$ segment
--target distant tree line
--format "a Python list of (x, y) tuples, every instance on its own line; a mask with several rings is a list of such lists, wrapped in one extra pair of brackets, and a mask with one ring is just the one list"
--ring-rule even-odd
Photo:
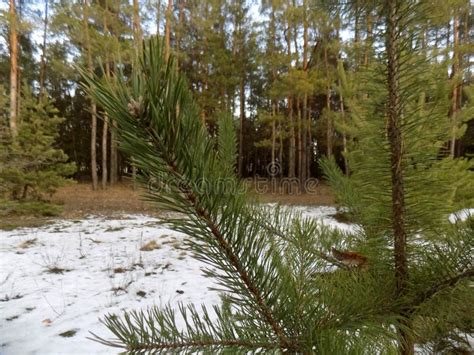
[[(117, 71), (130, 72), (137, 51), (145, 38), (155, 34), (164, 39), (166, 53), (173, 53), (178, 63), (177, 69), (185, 74), (200, 109), (200, 119), (212, 135), (216, 134), (218, 117), (231, 113), (237, 130), (238, 152), (236, 168), (240, 177), (265, 176), (298, 178), (302, 187), (310, 176), (319, 176), (318, 159), (323, 156), (334, 157), (341, 168), (348, 174), (347, 154), (353, 139), (346, 123), (355, 114), (347, 108), (359, 75), (377, 65), (375, 58), (381, 55), (375, 34), (381, 30), (381, 20), (371, 2), (355, 0), (342, 7), (331, 2), (310, 0), (263, 0), (259, 3), (243, 0), (171, 0), (165, 1), (113, 0), (47, 1), (31, 3), (21, 0), (11, 0), (1, 14), (0, 74), (2, 110), (1, 132), (4, 146), (11, 145), (30, 116), (39, 122), (53, 116), (62, 118), (50, 127), (47, 135), (54, 138), (49, 144), (61, 153), (54, 164), (74, 162), (76, 166), (75, 179), (91, 179), (94, 190), (114, 184), (122, 178), (136, 173), (129, 158), (118, 151), (118, 143), (112, 125), (102, 108), (95, 105), (80, 87), (76, 64), (103, 76), (105, 81)], [(433, 8), (437, 13), (428, 20), (421, 19), (416, 25), (422, 29), (416, 43), (423, 48), (422, 54), (436, 59), (432, 69), (444, 71), (444, 83), (449, 90), (447, 122), (450, 122), (450, 139), (445, 144), (443, 154), (458, 157), (474, 154), (474, 128), (471, 99), (472, 95), (472, 20), (469, 0), (436, 0)], [(37, 108), (27, 109), (29, 102), (36, 102), (51, 110), (44, 117)], [(370, 90), (357, 85), (357, 95), (368, 95)], [(59, 166), (54, 167), (62, 176), (73, 171)]]

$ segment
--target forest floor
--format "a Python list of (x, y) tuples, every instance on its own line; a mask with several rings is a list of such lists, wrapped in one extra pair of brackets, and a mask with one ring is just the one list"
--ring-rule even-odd
[[(125, 214), (144, 214), (156, 217), (160, 216), (161, 211), (149, 203), (144, 202), (141, 197), (144, 191), (138, 187), (135, 191), (130, 183), (120, 183), (103, 190), (92, 191), (90, 183), (75, 183), (58, 189), (50, 201), (61, 206), (62, 212), (57, 216), (49, 217), (27, 214), (16, 214), (0, 215), (0, 229), (9, 230), (20, 227), (37, 227), (54, 222), (56, 218), (69, 219), (83, 218), (92, 215), (115, 217)], [(273, 192), (270, 186), (258, 187), (267, 192), (257, 193), (254, 185), (249, 183), (249, 192), (254, 195), (263, 203), (278, 203), (286, 205), (317, 206), (330, 206), (334, 204), (334, 199), (329, 186), (319, 183), (310, 193), (301, 193), (297, 191), (290, 193)]]
[[(88, 339), (91, 331), (108, 339), (112, 335), (98, 320), (111, 313), (121, 314), (125, 310), (139, 310), (153, 305), (162, 306), (170, 304), (175, 309), (180, 302), (211, 306), (220, 302), (219, 294), (208, 289), (214, 285), (212, 280), (203, 276), (202, 270), (206, 265), (193, 258), (183, 242), (187, 237), (170, 229), (162, 219), (153, 216), (141, 214), (118, 214), (114, 216), (92, 215), (75, 219), (56, 219), (52, 224), (31, 228), (19, 228), (8, 231), (0, 231), (0, 355), (55, 354), (118, 354), (118, 349), (109, 348)], [(350, 230), (355, 226), (337, 222), (334, 218), (337, 212), (335, 208), (327, 206), (313, 207), (295, 207), (305, 215), (314, 217), (335, 228)], [(85, 201), (78, 208), (86, 209), (92, 202)], [(116, 199), (116, 209), (123, 208)], [(110, 195), (110, 211), (114, 204)]]
[[(63, 206), (63, 212), (61, 216), (64, 218), (75, 218), (82, 217), (88, 214), (115, 215), (125, 213), (135, 213), (156, 214), (158, 210), (150, 204), (142, 200), (143, 190), (139, 188), (134, 190), (131, 184), (125, 183), (120, 183), (105, 190), (100, 189), (96, 191), (92, 191), (90, 183), (76, 183), (59, 189), (53, 197), (52, 201)], [(271, 187), (261, 188), (267, 192), (260, 193), (256, 192), (253, 185), (249, 183), (249, 193), (256, 196), (263, 203), (279, 203), (287, 205), (305, 205), (309, 206), (330, 205), (334, 205), (334, 199), (330, 187), (324, 184), (320, 184), (310, 193), (300, 193), (296, 191), (292, 193), (271, 192)]]

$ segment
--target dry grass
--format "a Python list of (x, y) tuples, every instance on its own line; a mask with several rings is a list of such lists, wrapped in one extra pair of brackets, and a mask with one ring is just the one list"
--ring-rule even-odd
[(26, 249), (30, 247), (35, 245), (37, 241), (37, 238), (33, 238), (23, 241), (17, 248)]
[[(59, 189), (52, 201), (63, 205), (63, 212), (61, 217), (66, 218), (79, 218), (89, 214), (96, 214), (107, 215), (123, 213), (141, 213), (154, 215), (158, 215), (160, 212), (157, 208), (142, 200), (143, 190), (138, 189), (134, 190), (129, 184), (118, 184), (105, 190), (92, 191), (90, 184), (82, 183), (79, 183)], [(313, 193), (301, 193), (295, 192), (291, 194), (286, 194), (281, 192), (258, 194), (250, 187), (250, 193), (257, 196), (260, 201), (264, 203), (268, 203), (277, 202), (282, 204), (295, 205), (330, 205), (334, 204), (334, 198), (329, 187), (321, 183)]]
[(140, 250), (143, 251), (152, 251), (160, 248), (159, 244), (157, 244), (157, 242), (153, 240), (148, 242), (142, 246), (141, 246)]
[[(50, 202), (61, 205), (62, 211), (58, 217), (68, 219), (80, 219), (87, 215), (98, 215), (119, 217), (124, 214), (140, 213), (159, 217), (160, 212), (156, 207), (144, 201), (141, 197), (144, 191), (140, 189), (134, 190), (128, 183), (121, 183), (103, 190), (92, 191), (90, 183), (76, 183), (59, 189)], [(256, 193), (256, 189), (250, 185), (249, 190), (251, 194), (256, 196), (262, 203), (278, 203), (290, 205), (334, 205), (334, 199), (329, 187), (321, 183), (312, 193), (300, 193), (296, 192), (289, 194), (278, 192)], [(37, 227), (51, 222), (51, 218), (38, 216), (20, 215), (12, 215), (0, 217), (0, 229), (12, 229), (20, 227)]]
[(111, 215), (125, 213), (141, 213), (154, 215), (159, 212), (157, 209), (141, 200), (141, 195), (144, 193), (140, 189), (134, 190), (127, 184), (118, 184), (112, 187), (102, 190), (93, 191), (90, 184), (86, 183), (78, 183), (73, 185), (67, 186), (59, 189), (53, 197), (53, 202), (63, 205), (63, 212), (61, 217), (66, 218), (80, 218), (88, 214)]

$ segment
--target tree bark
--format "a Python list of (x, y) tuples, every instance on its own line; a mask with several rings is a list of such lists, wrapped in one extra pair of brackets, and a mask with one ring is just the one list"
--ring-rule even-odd
[(47, 40), (48, 18), (48, 6), (49, 0), (45, 0), (45, 7), (43, 35), (42, 52), (40, 62), (39, 85), (39, 97), (40, 101), (43, 97), (44, 93), (45, 80), (46, 70), (46, 46)]
[(367, 25), (367, 34), (365, 46), (364, 61), (364, 66), (368, 67), (370, 60), (370, 55), (372, 47), (372, 35), (373, 37), (372, 30), (372, 14), (370, 5), (368, 5), (367, 12), (367, 19), (366, 17)]
[[(308, 111), (308, 95), (309, 94), (305, 93), (303, 99), (303, 111), (302, 134), (302, 141), (300, 179), (301, 190), (304, 192), (307, 178), (307, 164), (308, 146), (308, 142), (307, 127), (309, 118)], [(307, 0), (303, 0), (303, 65), (304, 77), (307, 81), (308, 59), (308, 33), (307, 4)]]
[(14, 0), (9, 0), (10, 29), (10, 99), (10, 109), (9, 122), (10, 132), (13, 140), (15, 140), (18, 135), (18, 120), (17, 116), (18, 110), (18, 45), (17, 20), (15, 2)]
[(240, 107), (239, 140), (239, 150), (238, 169), (238, 173), (241, 178), (243, 175), (243, 139), (244, 135), (243, 130), (244, 132), (245, 110), (245, 84), (243, 74), (240, 83)]
[[(295, 177), (296, 169), (295, 163), (296, 153), (296, 145), (295, 130), (293, 116), (293, 100), (291, 95), (288, 95), (287, 98), (288, 109), (289, 125), (289, 137), (288, 172), (288, 177), (291, 178)], [(288, 67), (289, 72), (292, 66), (291, 59), (291, 23), (288, 19), (287, 28), (287, 45)]]
[(302, 120), (303, 122), (301, 106), (301, 101), (299, 97), (296, 98), (297, 120), (297, 149), (298, 157), (297, 155), (298, 169), (298, 176), (300, 184), (300, 188), (303, 183), (302, 178), (303, 173), (302, 170), (302, 150), (303, 148), (302, 143), (303, 129)]
[[(110, 184), (111, 186), (115, 185), (118, 181), (118, 144), (116, 134), (117, 123), (114, 119), (111, 123), (112, 128), (110, 131)], [(120, 2), (117, 2), (115, 12), (117, 19), (115, 20), (120, 21), (119, 17), (120, 15)], [(118, 34), (114, 34), (114, 41), (119, 42)], [(135, 7), (135, 2), (133, 11), (138, 11), (138, 1), (136, 4), (136, 10)], [(115, 69), (114, 61), (112, 61), (113, 67)], [(120, 53), (115, 54), (118, 56)]]
[[(343, 151), (344, 167), (344, 171), (346, 176), (349, 176), (349, 166), (347, 156), (348, 152), (347, 145), (347, 137), (345, 132), (343, 130), (342, 134), (343, 144)], [(340, 109), (342, 121), (342, 122), (344, 126), (345, 120), (345, 115), (344, 100), (342, 92), (340, 94)], [(339, 84), (341, 87), (341, 83), (339, 80)]]
[(156, 29), (157, 35), (159, 38), (160, 34), (160, 30), (161, 14), (161, 0), (159, 0), (157, 1), (156, 14)]
[(326, 42), (324, 49), (324, 59), (326, 71), (326, 99), (327, 121), (326, 135), (327, 143), (327, 149), (326, 153), (329, 158), (333, 155), (333, 125), (331, 117), (331, 89), (329, 73), (328, 45)]
[[(103, 189), (106, 189), (108, 180), (108, 158), (107, 154), (108, 142), (108, 131), (109, 131), (108, 127), (109, 121), (108, 115), (105, 111), (104, 114), (103, 126), (102, 135), (102, 181), (101, 181)], [(106, 0), (105, 3), (105, 8), (103, 20), (104, 30), (104, 36), (108, 37), (108, 23), (107, 19), (108, 13), (108, 5)], [(105, 75), (108, 77), (110, 74), (110, 67), (109, 58), (106, 52), (105, 59)]]
[(165, 58), (168, 59), (170, 55), (171, 51), (171, 46), (170, 42), (171, 32), (172, 11), (173, 7), (173, 0), (168, 0), (166, 15), (165, 37)]
[[(135, 49), (137, 53), (141, 50), (142, 42), (142, 32), (140, 16), (139, 9), (139, 4), (138, 0), (133, 0), (133, 33)], [(137, 185), (136, 182), (137, 169), (132, 158), (132, 186), (135, 191)], [(157, 35), (159, 36), (160, 15), (161, 1), (158, 1), (157, 8)]]
[[(401, 30), (398, 23), (400, 19), (398, 0), (389, 0), (386, 4), (386, 21), (387, 25), (385, 37), (387, 57), (387, 61), (388, 119), (388, 138), (390, 147), (391, 165), (392, 207), (392, 216), (394, 243), (395, 276), (397, 296), (404, 297), (406, 290), (408, 279), (408, 270), (405, 219), (405, 194), (404, 187), (403, 156), (402, 145), (403, 147), (402, 126), (402, 108), (400, 96), (400, 73), (399, 54), (401, 50), (399, 42)], [(404, 326), (398, 329), (401, 340), (400, 349), (400, 353), (406, 355), (414, 353), (414, 345), (412, 337), (406, 329), (409, 325), (408, 320)]]
[(452, 133), (450, 145), (450, 155), (453, 159), (456, 155), (456, 136), (457, 126), (456, 117), (458, 110), (458, 105), (459, 87), (456, 76), (458, 75), (459, 69), (459, 17), (455, 15), (453, 22), (453, 55), (452, 74), (451, 72), (452, 77), (455, 82), (452, 93), (451, 117), (452, 123)]
[[(92, 189), (95, 191), (98, 187), (97, 164), (96, 139), (97, 141), (97, 109), (96, 105), (92, 99), (91, 102), (91, 167)], [(93, 67), (91, 50), (90, 39), (89, 26), (88, 22), (89, 16), (89, 0), (85, 0), (83, 7), (83, 22), (85, 38), (84, 47), (86, 53), (87, 59), (87, 65), (89, 73), (93, 75)]]

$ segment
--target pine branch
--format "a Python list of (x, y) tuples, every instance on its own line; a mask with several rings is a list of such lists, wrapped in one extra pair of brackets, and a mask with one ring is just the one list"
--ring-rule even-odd
[(210, 348), (235, 348), (235, 347), (255, 350), (264, 349), (269, 350), (277, 348), (277, 345), (273, 343), (253, 342), (238, 340), (212, 340), (190, 341), (177, 342), (149, 343), (139, 342), (132, 345), (124, 344), (120, 342), (108, 340), (101, 337), (92, 332), (89, 332), (94, 336), (91, 338), (86, 338), (95, 341), (107, 346), (125, 349), (130, 352), (156, 351), (165, 350), (169, 351), (176, 350), (183, 350), (191, 348), (197, 348), (201, 349)]
[(443, 291), (443, 290), (451, 288), (457, 285), (458, 283), (468, 279), (474, 278), (474, 268), (471, 268), (450, 278), (445, 279), (421, 293), (414, 301), (412, 305), (411, 313), (415, 312), (418, 306), (419, 306), (433, 297), (439, 292)]
[[(262, 315), (272, 328), (279, 341), (281, 348), (284, 349), (292, 348), (293, 346), (286, 337), (282, 328), (274, 318), (270, 309), (267, 305), (258, 287), (251, 280), (247, 272), (241, 263), (237, 255), (233, 251), (231, 247), (221, 232), (216, 224), (210, 216), (200, 205), (197, 196), (187, 188), (182, 188), (187, 200), (191, 203), (199, 217), (204, 221), (214, 237), (215, 237), (226, 256), (237, 272), (250, 293), (253, 295)], [(177, 173), (177, 168), (172, 162), (169, 167)]]

